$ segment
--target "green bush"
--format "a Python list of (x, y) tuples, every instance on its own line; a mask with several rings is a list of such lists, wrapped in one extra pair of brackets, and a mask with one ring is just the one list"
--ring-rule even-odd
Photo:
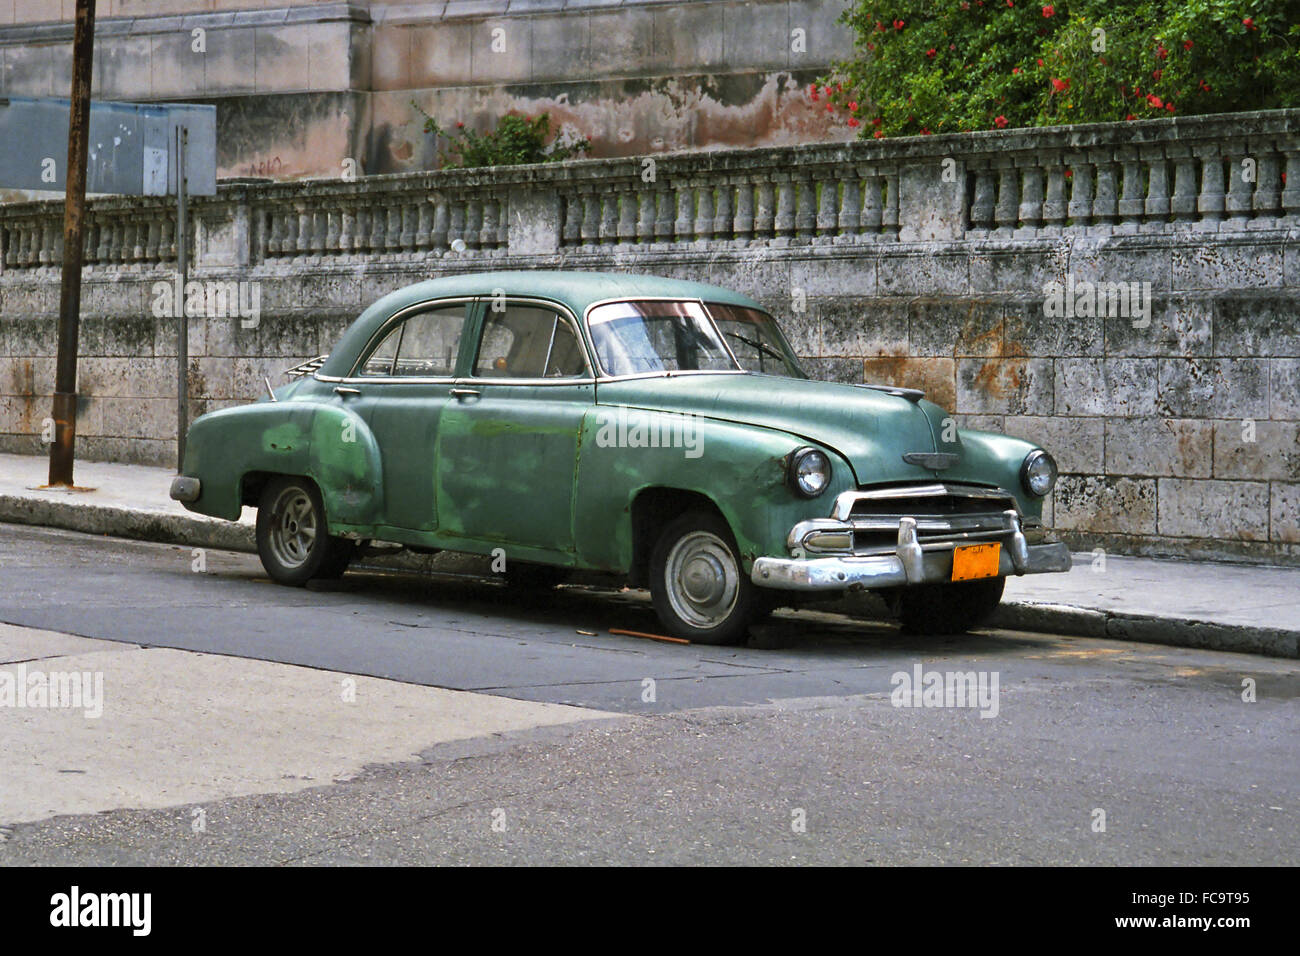
[(478, 133), (465, 127), (464, 123), (458, 122), (453, 130), (445, 130), (416, 104), (411, 104), (425, 116), (424, 131), (435, 134), (450, 141), (440, 153), (440, 166), (452, 168), (461, 168), (554, 162), (573, 158), (590, 150), (590, 140), (585, 138), (568, 143), (554, 142), (548, 145), (550, 130), (550, 114), (544, 113), (535, 118), (506, 115), (499, 120), (496, 129), (485, 134)]
[(855, 55), (809, 91), (811, 98), (826, 103), (832, 120), (860, 128), (862, 136), (890, 136), (1106, 121), (1300, 106), (1300, 0), (1145, 0), (1127, 5), (1104, 0), (1046, 4), (1021, 0), (858, 0), (840, 18), (855, 32)]

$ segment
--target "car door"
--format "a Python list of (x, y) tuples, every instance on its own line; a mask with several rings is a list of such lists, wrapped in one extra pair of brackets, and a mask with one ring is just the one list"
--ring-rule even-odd
[(475, 300), (461, 299), (424, 303), (396, 314), (377, 335), (374, 344), (339, 390), (347, 402), (365, 421), (378, 442), (382, 462), (384, 497), (384, 524), (397, 528), (425, 532), (437, 530), (437, 478), (435, 464), (440, 417), (458, 373), (461, 345), (475, 312)]
[(594, 381), (575, 317), (553, 304), (534, 300), (495, 298), (475, 324), (476, 341), (467, 375), (458, 380), (442, 410), (438, 433), (438, 475), (437, 504), (440, 533), (517, 546), (524, 558), (560, 558), (573, 552), (573, 499), (579, 436), (584, 418), (594, 402)]

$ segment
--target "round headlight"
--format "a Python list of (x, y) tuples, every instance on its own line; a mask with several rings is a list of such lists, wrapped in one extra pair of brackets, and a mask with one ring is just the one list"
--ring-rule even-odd
[(805, 447), (797, 450), (791, 455), (789, 476), (791, 485), (796, 492), (807, 498), (815, 498), (825, 491), (831, 481), (831, 464), (827, 455), (817, 449)]
[(1037, 448), (1026, 457), (1021, 469), (1021, 481), (1028, 492), (1039, 497), (1046, 496), (1053, 488), (1056, 482), (1058, 472), (1056, 463), (1050, 454)]

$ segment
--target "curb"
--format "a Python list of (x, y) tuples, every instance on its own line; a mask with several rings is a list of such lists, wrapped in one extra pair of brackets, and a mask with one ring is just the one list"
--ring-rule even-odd
[[(1051, 603), (1007, 602), (1000, 605), (990, 624), (1008, 629), (1252, 654), (1291, 659), (1300, 658), (1300, 632), (1252, 625), (1233, 625), (1183, 618), (1133, 614)], [(138, 540), (252, 553), (257, 550), (252, 526), (204, 517), (0, 494), (0, 521)], [(430, 570), (430, 559), (402, 556), (378, 558), (384, 567), (409, 570)], [(860, 609), (852, 606), (833, 609), (858, 617)]]

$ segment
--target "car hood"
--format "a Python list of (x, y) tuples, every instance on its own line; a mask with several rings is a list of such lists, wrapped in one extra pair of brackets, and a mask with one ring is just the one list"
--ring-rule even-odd
[(881, 390), (852, 385), (751, 374), (686, 374), (600, 383), (597, 389), (598, 403), (682, 413), (783, 431), (806, 441), (828, 447), (850, 461), (859, 485), (957, 476), (953, 472), (968, 471), (959, 466), (940, 472), (903, 461), (904, 453), (946, 451), (964, 454), (960, 439), (938, 446), (948, 413), (930, 402), (917, 402)]

